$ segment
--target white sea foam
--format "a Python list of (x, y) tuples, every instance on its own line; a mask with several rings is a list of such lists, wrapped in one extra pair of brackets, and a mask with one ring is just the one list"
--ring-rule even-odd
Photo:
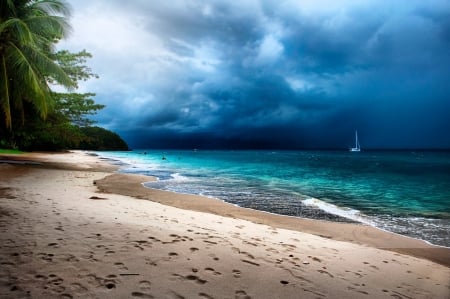
[[(182, 157), (177, 160), (168, 155), (169, 159), (162, 161), (161, 155), (150, 152), (145, 155), (141, 152), (96, 152), (100, 157), (113, 160), (120, 167), (119, 172), (141, 173), (158, 177), (160, 181), (146, 184), (147, 187), (188, 194), (199, 194), (212, 198), (233, 202), (243, 203), (255, 198), (260, 199), (255, 206), (267, 207), (271, 201), (280, 202), (279, 206), (288, 209), (291, 202), (297, 204), (299, 199), (306, 205), (342, 217), (380, 228), (380, 229), (416, 238), (429, 240), (433, 243), (447, 244), (450, 236), (450, 223), (446, 215), (438, 219), (423, 218), (406, 215), (399, 217), (394, 204), (391, 216), (390, 211), (383, 210), (385, 203), (381, 200), (379, 204), (381, 208), (373, 210), (373, 214), (364, 214), (367, 203), (375, 205), (379, 202), (376, 197), (401, 201), (404, 196), (401, 190), (410, 190), (411, 184), (399, 185), (399, 191), (394, 185), (389, 188), (395, 192), (387, 194), (378, 192), (387, 181), (383, 177), (379, 177), (380, 182), (369, 179), (354, 183), (348, 182), (336, 183), (334, 171), (339, 170), (339, 166), (347, 167), (348, 165), (340, 165), (341, 157), (335, 162), (339, 165), (333, 166), (332, 179), (316, 174), (309, 176), (309, 171), (317, 169), (308, 168), (309, 163), (297, 164), (294, 174), (300, 168), (306, 176), (301, 182), (292, 178), (288, 168), (284, 173), (272, 172), (270, 167), (278, 165), (270, 165), (273, 161), (267, 158), (269, 164), (259, 165), (263, 168), (242, 168), (241, 157), (245, 155), (252, 159), (247, 152), (238, 154), (237, 165), (231, 164), (229, 160), (222, 169), (222, 160), (209, 160), (210, 153), (198, 161), (192, 158), (188, 151), (186, 157), (181, 153), (176, 153)], [(310, 198), (304, 195), (313, 193), (316, 188), (325, 188), (331, 192), (329, 197), (333, 198), (334, 193), (343, 195), (346, 199), (357, 198), (365, 198), (360, 202), (361, 210), (352, 209), (339, 206), (339, 202), (332, 204), (316, 198)], [(328, 159), (334, 155), (326, 152), (323, 156)], [(277, 153), (277, 159), (282, 159), (284, 154)], [(418, 189), (419, 193), (426, 195), (425, 190)], [(285, 157), (292, 158), (292, 154), (287, 153)], [(324, 164), (325, 170), (330, 165)], [(396, 174), (387, 173), (388, 177)], [(380, 156), (381, 162), (386, 159)], [(182, 173), (190, 174), (185, 177)], [(445, 188), (446, 183), (441, 182)], [(312, 213), (311, 217), (317, 216)], [(411, 213), (415, 215), (412, 208)], [(317, 217), (321, 217), (319, 212)]]
[(301, 201), (307, 206), (311, 206), (322, 210), (328, 213), (332, 214), (353, 220), (370, 225), (376, 225), (370, 219), (359, 211), (351, 208), (339, 207), (333, 204), (325, 202), (316, 198), (311, 197)]
[(160, 165), (156, 163), (142, 158), (143, 157), (138, 157), (125, 153), (120, 153), (98, 152), (97, 154), (101, 157), (117, 161), (123, 164), (120, 168), (120, 171), (127, 172), (140, 172), (138, 171), (144, 172), (155, 169), (159, 169)]
[(181, 173), (174, 173), (170, 175), (172, 179), (171, 180), (171, 181), (178, 182), (186, 182), (191, 181), (193, 180), (189, 178), (180, 174)]

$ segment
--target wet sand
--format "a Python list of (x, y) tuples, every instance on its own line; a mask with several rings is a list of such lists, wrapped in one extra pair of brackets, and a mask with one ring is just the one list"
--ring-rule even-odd
[(448, 298), (450, 294), (450, 250), (429, 245), (424, 242), (384, 232), (368, 226), (317, 221), (280, 216), (236, 207), (217, 200), (144, 188), (141, 183), (153, 178), (132, 175), (114, 174), (115, 167), (93, 156), (80, 152), (63, 154), (38, 154), (0, 157), (10, 163), (0, 163), (0, 298), (300, 298)]

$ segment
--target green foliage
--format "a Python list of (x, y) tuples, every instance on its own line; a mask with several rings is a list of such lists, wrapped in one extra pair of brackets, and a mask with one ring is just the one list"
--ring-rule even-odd
[(44, 119), (53, 107), (53, 101), (50, 90), (49, 80), (70, 89), (76, 86), (75, 81), (70, 78), (62, 68), (52, 57), (53, 49), (56, 42), (65, 37), (70, 29), (67, 19), (69, 15), (68, 6), (62, 0), (23, 0), (19, 1), (4, 0), (0, 2), (0, 111), (4, 116), (4, 127), (11, 129), (13, 122), (13, 110), (17, 110), (22, 123), (25, 121), (23, 111), (25, 102), (30, 102)]
[(23, 154), (23, 152), (18, 150), (10, 149), (0, 149), (0, 154)]
[(93, 93), (54, 93), (53, 96), (55, 100), (55, 111), (61, 114), (66, 117), (68, 121), (77, 126), (83, 127), (91, 125), (95, 123), (95, 122), (87, 117), (89, 115), (93, 115), (97, 113), (97, 111), (102, 109), (106, 106), (100, 104), (96, 104), (92, 98), (96, 95)]
[(24, 114), (27, 120), (25, 123), (14, 123), (14, 130), (4, 130), (3, 133), (0, 129), (1, 136), (5, 136), (3, 144), (4, 147), (17, 148), (24, 150), (58, 150), (76, 147), (84, 137), (77, 126), (72, 125), (61, 113), (50, 113), (45, 121), (36, 112), (34, 107), (27, 102), (24, 107)]
[[(100, 127), (80, 126), (73, 123), (69, 118), (70, 113), (61, 109), (56, 109), (44, 120), (35, 112), (34, 107), (30, 104), (26, 104), (24, 108), (24, 112), (27, 122), (23, 124), (19, 123), (15, 125), (15, 130), (0, 130), (0, 147), (20, 149), (30, 151), (34, 151), (38, 150), (45, 151), (49, 150), (53, 151), (67, 149), (106, 150), (128, 150), (127, 144), (116, 134)], [(96, 104), (90, 103), (85, 107), (82, 100), (81, 108), (71, 108), (75, 111), (74, 115), (79, 115), (81, 119), (85, 119), (84, 115), (80, 111), (92, 112), (89, 107), (93, 104), (95, 108)], [(86, 118), (86, 121), (92, 122)]]
[[(0, 121), (0, 147), (31, 150), (56, 150), (83, 147), (94, 149), (128, 149), (126, 143), (116, 134), (97, 127), (87, 128), (95, 122), (88, 117), (105, 107), (94, 102), (94, 93), (77, 93), (72, 90), (78, 87), (78, 82), (99, 77), (86, 65), (86, 61), (93, 56), (85, 50), (75, 53), (64, 50), (55, 52), (54, 48), (57, 42), (66, 36), (70, 27), (67, 21), (69, 14), (68, 6), (64, 0), (0, 0), (0, 115), (4, 114), (4, 121)], [(66, 88), (67, 92), (55, 92), (50, 89), (51, 84)]]
[(79, 149), (87, 150), (123, 150), (127, 151), (129, 148), (125, 141), (117, 134), (103, 128), (94, 126), (95, 127), (86, 127), (80, 128), (82, 133), (87, 137), (80, 143)]
[[(92, 71), (86, 64), (88, 58), (92, 58), (91, 54), (85, 50), (83, 50), (77, 53), (72, 53), (66, 50), (56, 52), (53, 56), (54, 60), (56, 60), (58, 64), (65, 72), (74, 82), (85, 81), (91, 78), (98, 78), (98, 75), (92, 72)], [(75, 85), (78, 87), (78, 84)]]

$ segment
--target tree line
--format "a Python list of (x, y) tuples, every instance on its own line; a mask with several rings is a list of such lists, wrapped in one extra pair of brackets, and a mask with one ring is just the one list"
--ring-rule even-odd
[[(89, 118), (105, 107), (94, 102), (94, 93), (77, 93), (78, 82), (99, 77), (86, 65), (87, 59), (92, 57), (90, 53), (84, 50), (77, 53), (72, 53), (66, 50), (56, 51), (56, 44), (68, 35), (71, 29), (69, 22), (70, 10), (68, 4), (61, 0), (0, 0), (0, 111), (3, 115), (3, 119), (0, 123), (0, 148), (15, 148), (25, 150), (59, 150), (69, 148), (99, 150), (127, 150), (128, 146), (117, 134), (102, 128), (93, 126), (94, 122)], [(58, 93), (55, 89), (65, 91)]]

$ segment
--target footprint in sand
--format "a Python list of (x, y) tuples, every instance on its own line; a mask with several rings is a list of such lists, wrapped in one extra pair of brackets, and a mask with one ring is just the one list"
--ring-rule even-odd
[(194, 239), (188, 236), (183, 236), (183, 239), (180, 240), (185, 241), (187, 240), (190, 241), (194, 241)]
[(244, 240), (243, 243), (246, 244), (256, 247), (258, 247), (258, 244), (256, 243), (251, 242), (247, 241)]
[(36, 274), (35, 277), (36, 279), (41, 280), (46, 280), (47, 278), (47, 276), (39, 274)]
[(274, 248), (267, 248), (266, 251), (274, 253), (279, 253), (279, 251)]
[(155, 237), (151, 236), (150, 236), (147, 238), (156, 242), (161, 242), (161, 240)]
[(291, 251), (297, 248), (295, 245), (289, 244), (281, 244), (282, 247), (286, 248), (287, 251)]
[(131, 295), (132, 297), (143, 298), (148, 299), (155, 298), (155, 297), (149, 294), (144, 293), (140, 292), (132, 292)]
[(143, 251), (144, 249), (145, 248), (139, 245), (136, 244), (132, 247), (137, 248)]
[(128, 266), (127, 268), (124, 264), (125, 263), (117, 262), (113, 264), (118, 267), (119, 270), (128, 270)]
[(212, 296), (205, 293), (200, 293), (198, 294), (200, 298), (209, 299), (214, 299), (214, 297), (212, 297)]
[(205, 240), (203, 240), (203, 242), (214, 245), (217, 245), (218, 243), (213, 241)]
[(53, 258), (54, 254), (48, 253), (49, 254), (45, 253), (38, 253), (37, 256), (38, 256), (43, 260), (48, 262), (52, 262), (53, 260)]
[(248, 295), (247, 294), (244, 290), (239, 290), (235, 291), (235, 299), (250, 299), (252, 298)]
[(97, 274), (92, 273), (87, 275), (86, 276), (88, 284), (98, 287), (104, 287), (109, 290), (114, 289), (115, 289), (119, 281), (116, 279), (114, 279), (118, 277), (114, 274), (110, 274), (105, 278), (95, 275)]
[(221, 260), (213, 254), (209, 254), (208, 256), (212, 258), (212, 259), (216, 261)]
[(49, 290), (53, 292), (60, 293), (64, 292), (67, 289), (62, 285), (64, 281), (64, 280), (56, 275), (54, 274), (49, 274), (48, 277), (48, 279), (46, 283), (44, 288)]
[(104, 285), (107, 289), (112, 289), (116, 288), (116, 284), (114, 280), (105, 280)]
[(62, 259), (63, 259), (68, 262), (78, 262), (79, 260), (75, 255), (69, 254), (64, 254), (66, 255), (62, 255)]
[(240, 278), (241, 276), (241, 271), (236, 269), (233, 269), (232, 272), (234, 277), (236, 278)]
[(316, 257), (307, 256), (310, 258), (315, 261), (320, 262), (322, 262), (322, 260)]
[(86, 287), (79, 283), (72, 283), (70, 286), (71, 289), (75, 292), (79, 294), (89, 291), (88, 290)]
[(172, 274), (173, 276), (181, 279), (184, 280), (192, 281), (198, 284), (202, 285), (206, 283), (207, 283), (207, 281), (202, 279), (195, 275), (190, 274), (190, 275), (183, 276), (179, 274)]
[(317, 270), (319, 273), (326, 274), (332, 278), (334, 278), (334, 276), (328, 272), (324, 270)]
[(247, 252), (243, 251), (241, 251), (240, 254), (242, 254), (246, 256), (251, 259), (255, 259), (255, 257), (251, 254)]
[(221, 273), (216, 271), (212, 268), (208, 268), (210, 267), (206, 268), (205, 267), (205, 271), (213, 274), (214, 275), (218, 276), (222, 274)]
[(151, 286), (151, 285), (150, 281), (144, 280), (142, 281), (140, 281), (139, 284), (138, 283), (140, 289), (146, 291), (146, 290), (150, 290)]
[(243, 259), (241, 259), (242, 262), (250, 264), (254, 266), (260, 266), (260, 264), (255, 262)]

